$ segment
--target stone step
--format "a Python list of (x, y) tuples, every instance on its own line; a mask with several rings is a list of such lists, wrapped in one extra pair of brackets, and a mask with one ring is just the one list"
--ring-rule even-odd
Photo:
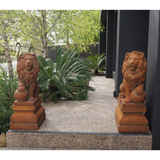
[(150, 133), (146, 134), (130, 133), (104, 133), (78, 132), (58, 132), (30, 131), (17, 131), (9, 130), (6, 135), (7, 143), (7, 148), (16, 148), (27, 149), (25, 148), (32, 149), (46, 149), (51, 150), (49, 149), (56, 150), (150, 150), (152, 145), (152, 136)]

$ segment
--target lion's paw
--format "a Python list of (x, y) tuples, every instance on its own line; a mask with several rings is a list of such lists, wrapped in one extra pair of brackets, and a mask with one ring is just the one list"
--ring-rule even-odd
[(34, 96), (34, 98), (38, 98), (39, 97), (38, 93), (35, 93)]
[(125, 92), (121, 93), (119, 93), (119, 97), (121, 98), (125, 98)]
[(25, 87), (18, 87), (18, 92), (23, 92), (27, 89)]
[(131, 101), (131, 99), (129, 98), (125, 98), (123, 101), (126, 103), (130, 103)]
[(34, 101), (36, 99), (34, 97), (30, 97), (29, 96), (28, 101)]
[(141, 89), (136, 88), (135, 91), (137, 95), (143, 95), (144, 91)]

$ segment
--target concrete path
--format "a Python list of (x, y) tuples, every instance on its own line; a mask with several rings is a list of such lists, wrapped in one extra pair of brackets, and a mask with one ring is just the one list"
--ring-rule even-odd
[(81, 132), (94, 132), (117, 133), (116, 123), (114, 117), (115, 108), (118, 104), (116, 99), (113, 96), (114, 84), (114, 80), (112, 79), (107, 79), (103, 76), (97, 76), (92, 79), (94, 80), (90, 82), (90, 85), (96, 89), (95, 92), (89, 92), (88, 95), (89, 96), (88, 100), (80, 101), (58, 101), (57, 103), (51, 102), (43, 103), (42, 105), (44, 106), (46, 114), (46, 119), (40, 128), (39, 131), (50, 131)]

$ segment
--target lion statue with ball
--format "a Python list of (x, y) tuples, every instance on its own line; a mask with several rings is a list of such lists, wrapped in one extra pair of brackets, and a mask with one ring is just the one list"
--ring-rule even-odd
[(30, 53), (26, 53), (19, 56), (19, 59), (17, 63), (17, 70), (19, 82), (18, 83), (18, 89), (15, 91), (14, 95), (16, 100), (19, 101), (33, 101), (40, 96), (38, 95), (39, 89), (39, 85), (37, 83), (37, 78), (39, 70), (39, 64), (36, 58), (36, 55)]
[(133, 51), (131, 53), (127, 52), (125, 55), (125, 59), (122, 66), (123, 80), (122, 84), (120, 86), (120, 90), (119, 97), (124, 99), (123, 101), (126, 103), (134, 102), (135, 103), (143, 103), (146, 97), (146, 94), (144, 90), (143, 91), (144, 86), (144, 82), (146, 77), (147, 63), (146, 59), (143, 52)]

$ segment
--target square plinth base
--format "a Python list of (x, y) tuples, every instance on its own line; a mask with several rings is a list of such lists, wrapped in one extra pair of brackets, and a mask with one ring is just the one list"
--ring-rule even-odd
[(10, 121), (10, 129), (13, 130), (38, 130), (40, 126), (43, 122), (44, 121), (46, 116), (45, 114), (45, 110), (43, 106), (41, 106), (42, 100), (41, 96), (34, 101), (17, 102), (16, 100), (14, 103), (14, 105), (12, 105), (12, 109), (15, 111), (13, 115), (11, 116)]
[(18, 122), (20, 123), (10, 122), (10, 129), (13, 130), (38, 130), (41, 125), (45, 119), (46, 118), (46, 114), (44, 113), (37, 123), (22, 123)]
[(149, 133), (149, 130), (148, 121), (145, 116), (144, 113), (146, 111), (146, 107), (145, 107), (144, 103), (140, 104), (135, 104), (135, 106), (134, 107), (134, 103), (124, 103), (122, 99), (118, 97), (118, 104), (120, 104), (116, 107), (115, 114), (115, 119), (117, 124), (118, 132), (124, 132), (141, 133)]
[(118, 132), (133, 133), (149, 133), (149, 126), (139, 125), (140, 126), (136, 125), (120, 125), (117, 117), (117, 115), (115, 112), (115, 117), (117, 126)]

